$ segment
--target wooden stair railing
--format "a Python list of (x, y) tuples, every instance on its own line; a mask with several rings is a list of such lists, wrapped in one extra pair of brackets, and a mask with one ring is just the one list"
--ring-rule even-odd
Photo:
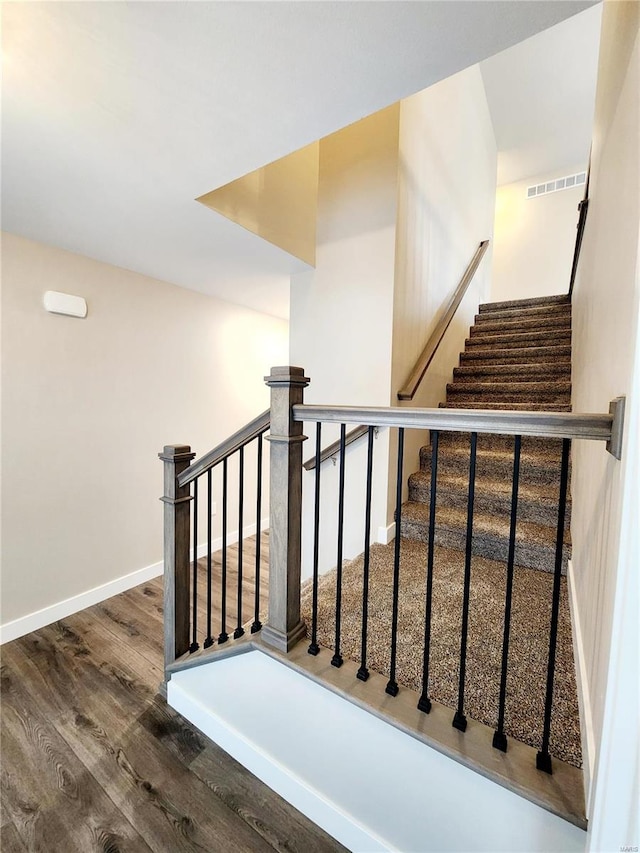
[[(217, 466), (222, 466), (222, 542), (223, 548), (221, 590), (222, 626), (216, 643), (223, 644), (229, 639), (226, 629), (227, 592), (226, 588), (228, 459), (238, 453), (239, 470), (238, 536), (242, 541), (244, 504), (244, 449), (255, 440), (257, 444), (257, 451), (255, 603), (252, 633), (260, 630), (260, 527), (262, 492), (262, 436), (270, 428), (270, 410), (267, 410), (202, 457), (189, 464), (195, 455), (189, 445), (167, 445), (159, 456), (164, 464), (164, 551), (164, 656), (166, 681), (172, 664), (181, 657), (199, 651), (198, 614), (198, 487), (201, 478), (206, 477), (206, 500), (207, 504), (206, 539), (206, 633), (201, 646), (207, 649), (215, 644), (211, 619), (213, 587), (212, 542), (212, 471)], [(233, 635), (236, 639), (243, 635), (242, 614), (243, 563), (241, 546), (238, 559), (237, 622)]]
[[(425, 742), (446, 744), (442, 751), (578, 825), (586, 826), (580, 772), (559, 761), (557, 781), (570, 779), (571, 796), (555, 784), (540, 781), (554, 770), (549, 752), (563, 549), (563, 534), (571, 439), (606, 441), (609, 452), (620, 459), (625, 398), (613, 401), (608, 414), (488, 410), (379, 408), (304, 405), (303, 392), (309, 381), (301, 367), (274, 367), (265, 382), (271, 389), (270, 419), (261, 416), (197, 463), (189, 464), (193, 456), (188, 445), (166, 446), (162, 454), (165, 470), (165, 676), (219, 658), (258, 648), (304, 672)], [(367, 697), (360, 687), (355, 692), (344, 688), (344, 677), (334, 679), (331, 673), (348, 663), (341, 656), (341, 553), (337, 561), (335, 626), (336, 637), (329, 668), (327, 652), (316, 643), (318, 611), (318, 534), (320, 465), (316, 469), (314, 548), (312, 575), (313, 606), (309, 655), (319, 663), (305, 667), (300, 643), (308, 633), (301, 617), (302, 452), (303, 422), (316, 423), (316, 438), (322, 423), (340, 424), (342, 445), (339, 505), (344, 507), (345, 425), (366, 423), (369, 442), (367, 469), (362, 612), (368, 613), (368, 544), (370, 540), (374, 427), (398, 429), (396, 512), (398, 528), (401, 522), (404, 430), (415, 429), (432, 431), (432, 514), (436, 505), (438, 434), (452, 431), (470, 434), (469, 501), (460, 652), (458, 704), (450, 724), (458, 731), (457, 738), (442, 737), (443, 715), (450, 713), (429, 696), (429, 660), (431, 617), (435, 514), (431, 515), (425, 571), (426, 599), (422, 694), (415, 694), (417, 714), (408, 714), (405, 699), (396, 706), (404, 709), (398, 716), (393, 710), (396, 696), (409, 694), (396, 681), (396, 659), (401, 581), (399, 535), (394, 549), (393, 594), (390, 616), (390, 661), (383, 698)], [(223, 466), (231, 453), (240, 453), (250, 439), (260, 442), (270, 423), (270, 466), (269, 607), (267, 622), (258, 636), (246, 635), (239, 620), (233, 639), (227, 636), (225, 621), (215, 649), (209, 624), (203, 649), (196, 637), (197, 590), (190, 586), (189, 532), (190, 502), (197, 502), (197, 491), (191, 495), (188, 488), (220, 462)], [(520, 441), (525, 436), (563, 439), (552, 596), (542, 742), (538, 752), (515, 741), (507, 764), (497, 757), (509, 749), (504, 727), (509, 644), (510, 603), (516, 523)], [(513, 489), (505, 598), (498, 726), (494, 733), (465, 716), (465, 670), (471, 578), (470, 545), (473, 534), (473, 492), (477, 436), (482, 433), (514, 436)], [(361, 660), (344, 668), (359, 682), (370, 681), (366, 655), (368, 622), (363, 618)], [(193, 579), (197, 580), (197, 534), (194, 529)], [(258, 585), (256, 589), (256, 630), (260, 629)], [(372, 690), (380, 688), (382, 673), (371, 678)], [(225, 532), (223, 528), (222, 575), (224, 589)], [(534, 781), (521, 781), (533, 769)], [(207, 590), (207, 609), (211, 607), (211, 593)], [(466, 741), (459, 739), (469, 726)], [(316, 456), (321, 449), (316, 439)]]

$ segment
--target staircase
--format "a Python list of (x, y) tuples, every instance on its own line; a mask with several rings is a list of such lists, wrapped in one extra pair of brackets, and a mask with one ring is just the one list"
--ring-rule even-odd
[[(571, 411), (571, 303), (566, 295), (482, 304), (447, 392), (445, 408), (539, 411)], [(522, 440), (521, 468), (515, 564), (548, 572), (554, 569), (561, 440), (527, 437)], [(474, 512), (473, 554), (495, 560), (507, 560), (514, 442), (513, 436), (478, 435)], [(442, 433), (439, 441), (435, 541), (440, 546), (464, 551), (466, 543), (469, 458), (469, 435), (459, 433)], [(431, 472), (431, 446), (425, 446), (420, 452), (420, 470), (409, 477), (409, 501), (402, 506), (401, 536), (427, 542)], [(568, 502), (565, 529), (564, 568), (570, 551), (569, 519), (571, 506)]]

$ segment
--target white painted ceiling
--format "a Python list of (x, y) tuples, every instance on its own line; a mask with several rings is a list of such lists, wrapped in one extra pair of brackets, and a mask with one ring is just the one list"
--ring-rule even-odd
[(480, 63), (498, 148), (498, 184), (505, 184), (531, 177), (587, 167), (591, 139), (597, 72), (602, 5), (599, 4)]
[(286, 316), (291, 257), (195, 202), (195, 198), (559, 22), (591, 5), (590, 0), (453, 2), (429, 0), (414, 2), (205, 2), (60, 2), (3, 4), (2, 157), (2, 225), (5, 230), (277, 315)]

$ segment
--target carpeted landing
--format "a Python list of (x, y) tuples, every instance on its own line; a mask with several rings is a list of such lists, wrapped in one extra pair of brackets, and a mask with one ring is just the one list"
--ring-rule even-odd
[[(515, 568), (505, 724), (506, 734), (539, 749), (542, 735), (553, 575), (525, 568)], [(497, 722), (505, 595), (506, 564), (475, 556), (472, 563), (465, 701), (466, 715), (495, 729)], [(436, 547), (434, 567), (429, 697), (453, 709), (457, 706), (464, 565), (463, 552)], [(421, 693), (425, 608), (426, 545), (420, 542), (403, 539), (401, 545), (399, 620), (397, 652), (397, 682)], [(579, 720), (566, 581), (562, 579), (550, 751), (554, 757), (581, 767), (581, 753)], [(372, 546), (370, 553), (370, 581), (367, 666), (372, 670), (385, 675), (389, 672), (394, 544)], [(363, 556), (344, 564), (342, 590), (341, 655), (359, 663), (361, 654)], [(328, 648), (334, 648), (336, 575), (335, 568), (319, 579), (318, 642)], [(312, 587), (309, 581), (303, 586), (302, 613), (310, 634)]]

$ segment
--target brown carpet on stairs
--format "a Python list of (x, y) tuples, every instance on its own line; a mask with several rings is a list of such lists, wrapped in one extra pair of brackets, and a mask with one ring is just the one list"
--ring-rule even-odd
[[(505, 730), (508, 735), (539, 749), (542, 735), (552, 585), (553, 579), (549, 573), (523, 568), (515, 568)], [(475, 556), (472, 565), (465, 705), (466, 715), (491, 727), (496, 727), (501, 665), (505, 586), (505, 564)], [(457, 704), (464, 555), (461, 551), (436, 547), (434, 573), (429, 697), (453, 709)], [(425, 603), (426, 547), (423, 543), (403, 539), (401, 549), (400, 595), (397, 658), (397, 682), (421, 693)], [(579, 720), (566, 582), (562, 579), (550, 752), (553, 756), (579, 767), (581, 763)], [(385, 675), (389, 670), (393, 572), (393, 544), (387, 546), (375, 545), (371, 548), (368, 635), (368, 667)], [(359, 663), (361, 647), (363, 556), (345, 564), (343, 572), (341, 649), (343, 656)], [(319, 591), (318, 642), (325, 647), (334, 648), (336, 574), (334, 570), (321, 577)], [(311, 587), (308, 582), (303, 588), (302, 613), (307, 625), (311, 625)]]
[[(566, 295), (481, 305), (452, 380), (447, 386), (445, 408), (532, 411), (571, 411), (571, 305)], [(560, 440), (524, 438), (522, 445), (516, 564), (552, 573), (555, 562), (561, 451)], [(510, 492), (513, 467), (513, 437), (479, 435), (478, 442), (474, 515), (474, 554), (492, 560), (506, 560), (509, 534)], [(452, 549), (465, 549), (469, 459), (469, 434), (442, 433), (439, 446), (436, 545)], [(420, 455), (420, 469), (409, 477), (409, 500), (403, 507), (401, 536), (426, 542), (428, 535), (431, 448), (426, 444)], [(570, 500), (565, 517), (563, 571), (570, 556)]]

